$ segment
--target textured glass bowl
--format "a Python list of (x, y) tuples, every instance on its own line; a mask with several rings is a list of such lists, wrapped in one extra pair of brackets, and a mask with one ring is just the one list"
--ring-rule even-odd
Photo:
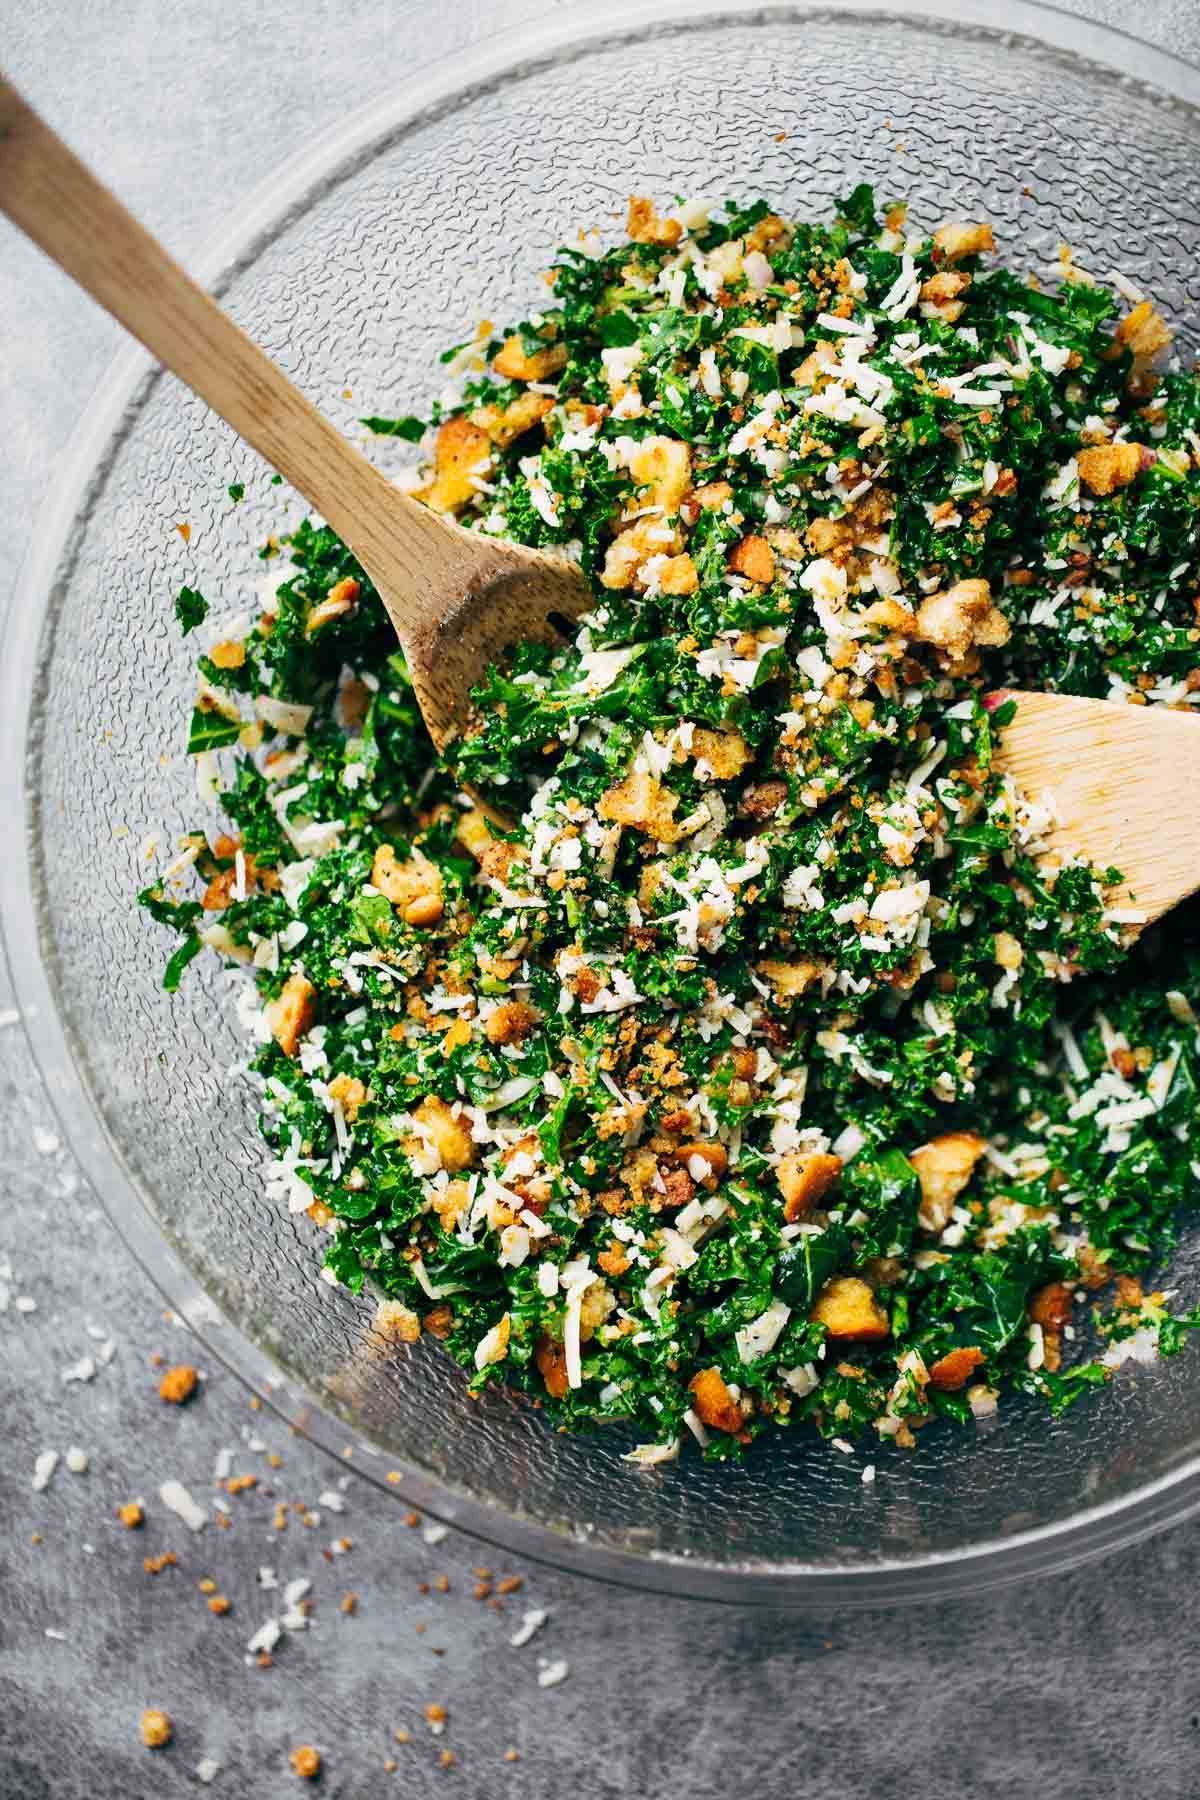
[[(499, 1395), (469, 1403), (459, 1374), (435, 1346), (382, 1358), (369, 1345), (370, 1306), (321, 1284), (316, 1229), (265, 1201), (248, 1090), (224, 1075), (240, 1052), (224, 978), (207, 960), (193, 966), (174, 1001), (158, 986), (167, 937), (135, 910), (133, 895), (200, 811), (182, 743), (193, 675), (169, 602), (184, 579), (225, 609), (247, 602), (264, 572), (252, 548), (298, 505), (196, 400), (131, 352), (85, 421), (73, 467), (53, 497), (7, 631), (3, 793), (14, 836), (1, 870), (14, 977), (40, 1063), (70, 1139), (126, 1241), (219, 1357), (331, 1451), (353, 1442), (359, 1470), (405, 1474), (396, 1496), (506, 1545), (586, 1572), (679, 1593), (824, 1605), (933, 1594), (1067, 1565), (1185, 1514), (1200, 1497), (1200, 1367), (1194, 1355), (1130, 1375), (1059, 1422), (1020, 1403), (977, 1432), (930, 1427), (917, 1453), (836, 1454), (805, 1433), (768, 1437), (742, 1467), (706, 1468), (696, 1458), (646, 1472), (622, 1462), (619, 1433), (572, 1441)], [(770, 197), (783, 211), (822, 208), (864, 176), (928, 225), (957, 212), (990, 216), (1006, 254), (1034, 268), (1066, 237), (1098, 273), (1119, 269), (1157, 296), (1194, 354), (1200, 279), (1200, 75), (1140, 45), (1046, 9), (1006, 6), (1000, 35), (977, 8), (740, 8), (572, 9), (440, 69), (326, 137), (246, 203), (198, 271), (242, 322), (334, 418), (418, 407), (438, 390), (434, 354), (480, 320), (525, 312), (551, 248), (578, 227), (614, 225), (629, 193)], [(1179, 1257), (1177, 1283), (1192, 1300), (1200, 1275), (1195, 1237)], [(248, 480), (246, 504), (230, 507), (226, 486)], [(864, 1487), (860, 1468), (874, 1454), (879, 1480)]]

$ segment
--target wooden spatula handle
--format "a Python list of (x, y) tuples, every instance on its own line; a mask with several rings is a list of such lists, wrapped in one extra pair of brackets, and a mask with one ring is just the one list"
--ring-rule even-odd
[(399, 628), (419, 622), (422, 571), (431, 555), (447, 560), (447, 541), (460, 535), (425, 508), (405, 498), (331, 426), (270, 359), (214, 303), (55, 134), (0, 73), (0, 210), (175, 374), (212, 407), (323, 515), (372, 573), (377, 567), (388, 571), (388, 603)]

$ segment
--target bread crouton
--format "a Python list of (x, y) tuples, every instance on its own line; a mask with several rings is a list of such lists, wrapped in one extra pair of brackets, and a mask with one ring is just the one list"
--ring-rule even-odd
[(660, 588), (664, 572), (671, 583), (686, 579), (686, 564), (694, 565), (691, 558), (680, 555), (683, 539), (678, 528), (664, 527), (662, 520), (656, 516), (639, 519), (618, 534), (608, 546), (600, 578), (602, 586), (612, 591), (627, 591), (632, 588), (644, 589), (649, 583), (643, 566), (653, 558), (665, 558), (658, 566)]
[(506, 448), (534, 426), (552, 410), (554, 403), (553, 396), (525, 391), (505, 408), (486, 406), (477, 409), (470, 415), (472, 423), (483, 430), (491, 442), (501, 448)]
[(1132, 353), (1132, 365), (1127, 376), (1127, 388), (1134, 395), (1144, 396), (1153, 391), (1157, 378), (1153, 365), (1158, 355), (1172, 342), (1172, 333), (1151, 302), (1147, 300), (1139, 303), (1116, 326), (1109, 355), (1114, 358), (1127, 349)]
[(1067, 1283), (1056, 1281), (1045, 1285), (1032, 1295), (1029, 1306), (1029, 1316), (1032, 1321), (1051, 1331), (1060, 1331), (1071, 1319), (1073, 1308), (1073, 1290)]
[(316, 604), (309, 613), (305, 625), (306, 635), (312, 635), (324, 626), (339, 618), (347, 615), (355, 609), (360, 595), (360, 583), (354, 577), (346, 577), (334, 584), (325, 598)]
[(490, 880), (506, 885), (514, 865), (528, 861), (528, 851), (525, 846), (505, 839), (492, 840), (479, 858), (481, 873)]
[(413, 1343), (419, 1340), (421, 1333), (420, 1318), (409, 1308), (396, 1300), (381, 1300), (377, 1307), (372, 1324), (372, 1329), (375, 1336), (387, 1343)]
[(1139, 443), (1123, 442), (1083, 449), (1078, 452), (1077, 463), (1081, 483), (1094, 495), (1105, 496), (1132, 483), (1142, 467), (1146, 454)]
[(661, 506), (668, 517), (675, 514), (691, 484), (691, 452), (689, 446), (679, 441), (659, 435), (642, 438), (630, 455), (629, 466), (631, 477), (638, 486), (649, 490), (637, 502), (638, 507), (646, 505)]
[(183, 1405), (196, 1393), (198, 1382), (197, 1372), (192, 1366), (184, 1364), (168, 1368), (161, 1378), (158, 1391), (161, 1399), (173, 1405)]
[(417, 901), (434, 898), (439, 902), (438, 916), (440, 917), (443, 894), (442, 874), (435, 864), (418, 855), (399, 863), (392, 845), (383, 844), (377, 847), (372, 863), (371, 884), (404, 913)]
[(916, 616), (905, 604), (889, 596), (873, 602), (859, 614), (861, 620), (874, 628), (904, 636), (915, 636), (917, 628)]
[(698, 1372), (689, 1383), (689, 1391), (693, 1394), (695, 1412), (705, 1426), (734, 1435), (740, 1435), (744, 1428), (745, 1420), (739, 1403), (734, 1398), (716, 1366)]
[(773, 580), (775, 572), (775, 557), (770, 545), (766, 539), (756, 534), (751, 534), (742, 538), (732, 549), (728, 558), (728, 567), (731, 573), (739, 574), (758, 584), (767, 585)]
[(696, 762), (704, 762), (711, 771), (714, 778), (723, 781), (736, 779), (752, 762), (753, 754), (743, 735), (737, 730), (718, 731), (698, 726), (693, 729), (689, 754)]
[(721, 509), (727, 501), (731, 501), (733, 496), (732, 486), (726, 481), (720, 480), (705, 484), (693, 490), (691, 498), (701, 510), (716, 511)]
[(1172, 340), (1172, 332), (1149, 300), (1143, 300), (1118, 322), (1113, 334), (1114, 345), (1129, 349), (1137, 360), (1147, 360), (1166, 348)]
[(300, 1041), (314, 1022), (316, 1011), (316, 989), (303, 974), (293, 973), (286, 982), (278, 998), (269, 1004), (266, 1011), (272, 1034), (276, 1042), (287, 1056), (294, 1057), (297, 1053)]
[(561, 343), (549, 344), (543, 349), (527, 353), (519, 334), (511, 334), (504, 342), (493, 362), (494, 371), (507, 380), (530, 381), (544, 381), (563, 367), (567, 360), (567, 347)]
[(483, 1028), (485, 1037), (494, 1045), (523, 1042), (539, 1021), (539, 1015), (535, 1008), (523, 1001), (502, 1002), (488, 1017)]
[(763, 821), (774, 817), (788, 798), (789, 788), (786, 780), (775, 778), (749, 786), (742, 794), (738, 809), (740, 815)]
[(245, 643), (240, 640), (224, 640), (213, 645), (208, 652), (209, 660), (217, 667), (223, 670), (234, 670), (243, 666), (246, 659)]
[(612, 1292), (602, 1280), (594, 1280), (585, 1289), (580, 1306), (580, 1334), (583, 1341), (589, 1340), (616, 1308), (616, 1299)]
[(786, 1000), (802, 996), (822, 974), (822, 966), (817, 962), (806, 959), (793, 962), (774, 960), (763, 961), (756, 965), (758, 972), (770, 982), (778, 998)]
[(830, 1279), (822, 1289), (810, 1314), (811, 1320), (825, 1325), (829, 1340), (836, 1342), (851, 1341), (876, 1342), (885, 1340), (891, 1332), (888, 1317), (869, 1285), (857, 1276), (838, 1276)]
[(921, 1201), (917, 1221), (923, 1230), (939, 1234), (948, 1223), (958, 1194), (965, 1188), (985, 1148), (984, 1139), (972, 1132), (951, 1132), (938, 1137), (910, 1153), (909, 1160), (917, 1173), (921, 1189)]
[(328, 1083), (329, 1095), (339, 1103), (346, 1119), (352, 1124), (367, 1097), (367, 1088), (359, 1078), (341, 1072)]
[(416, 496), (435, 511), (453, 513), (462, 509), (476, 494), (475, 480), (485, 478), (491, 467), (491, 444), (486, 432), (464, 416), (458, 415), (446, 420), (440, 427), (436, 438), (434, 478), (430, 484), (417, 492)]
[(954, 1391), (962, 1388), (985, 1359), (982, 1350), (972, 1346), (953, 1349), (933, 1364), (930, 1370), (930, 1384), (942, 1392)]
[(453, 1233), (461, 1215), (471, 1202), (471, 1193), (468, 1183), (461, 1181), (450, 1181), (444, 1189), (435, 1189), (432, 1195), (432, 1206), (444, 1231)]
[(961, 271), (945, 270), (926, 280), (919, 289), (919, 297), (925, 304), (934, 307), (945, 322), (953, 323), (960, 317), (964, 309), (964, 302), (961, 297), (971, 285), (971, 276)]
[(842, 1159), (834, 1155), (817, 1153), (793, 1153), (784, 1156), (776, 1167), (776, 1175), (783, 1198), (785, 1223), (793, 1223), (814, 1208), (839, 1179), (843, 1166)]
[(930, 644), (946, 652), (953, 661), (961, 661), (977, 643), (993, 646), (1006, 643), (1011, 630), (1004, 615), (993, 605), (988, 580), (970, 578), (958, 582), (948, 589), (937, 591), (923, 600), (916, 613), (915, 634), (918, 641)]
[(809, 546), (815, 555), (836, 559), (849, 551), (855, 540), (854, 528), (849, 519), (821, 516), (811, 520), (806, 528), (805, 534)]
[(699, 584), (698, 572), (691, 556), (685, 553), (667, 558), (658, 570), (657, 583), (660, 593), (673, 596), (686, 596), (697, 591)]
[(992, 226), (988, 223), (971, 223), (952, 221), (939, 226), (933, 234), (933, 257), (936, 264), (953, 264), (969, 256), (995, 250), (995, 243)]
[[(221, 911), (233, 904), (238, 883), (238, 872), (236, 864), (233, 868), (219, 871), (207, 884), (201, 902), (204, 911)], [(254, 857), (249, 854), (243, 854), (243, 884), (247, 894), (252, 893), (259, 884), (260, 874)], [(225, 851), (218, 849), (217, 854), (236, 857), (238, 846), (229, 840), (231, 847)], [(264, 875), (272, 872), (264, 871)]]
[(599, 819), (635, 828), (660, 842), (671, 843), (680, 835), (672, 817), (678, 805), (678, 796), (649, 774), (633, 771), (621, 782), (601, 795), (597, 808)]
[(461, 814), (457, 822), (456, 838), (470, 854), (479, 860), (496, 840), (496, 834), (483, 811), (478, 808), (472, 807)]
[(569, 1387), (565, 1353), (563, 1345), (544, 1333), (538, 1340), (534, 1352), (535, 1362), (547, 1391), (553, 1399), (561, 1399), (567, 1394)]
[(419, 1139), (411, 1138), (404, 1141), (404, 1149), (410, 1154), (429, 1145), (436, 1151), (440, 1167), (454, 1174), (472, 1166), (476, 1157), (477, 1148), (465, 1119), (456, 1116), (450, 1107), (438, 1096), (429, 1095), (413, 1111), (412, 1116), (423, 1128)]
[(728, 1153), (724, 1145), (715, 1141), (694, 1141), (681, 1144), (675, 1154), (692, 1179), (703, 1184), (716, 1184), (725, 1173), (728, 1165)]
[(792, 379), (797, 388), (812, 388), (818, 385), (823, 375), (831, 372), (833, 366), (838, 360), (837, 351), (832, 343), (825, 338), (816, 344), (813, 350), (806, 355), (796, 369)]
[(745, 236), (745, 251), (768, 252), (772, 249), (787, 248), (794, 236), (794, 228), (776, 214), (768, 214), (754, 225)]
[(628, 237), (635, 242), (667, 247), (672, 247), (679, 243), (683, 235), (684, 227), (678, 219), (660, 217), (652, 200), (645, 196), (630, 196), (628, 204), (626, 227)]

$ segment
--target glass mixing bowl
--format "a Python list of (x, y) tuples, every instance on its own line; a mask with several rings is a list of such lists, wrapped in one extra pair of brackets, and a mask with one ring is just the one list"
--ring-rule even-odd
[[(195, 963), (174, 1000), (159, 985), (167, 938), (135, 909), (132, 896), (199, 813), (192, 770), (181, 750), (193, 679), (169, 601), (185, 579), (223, 607), (251, 599), (263, 536), (301, 510), (215, 417), (138, 353), (123, 360), (84, 422), (72, 468), (52, 496), (6, 635), (3, 795), (14, 838), (0, 868), (15, 986), (64, 1129), (127, 1243), (218, 1357), (333, 1453), (352, 1441), (360, 1472), (404, 1475), (388, 1492), (495, 1542), (588, 1573), (682, 1594), (827, 1606), (936, 1594), (1068, 1565), (1185, 1515), (1200, 1497), (1200, 1369), (1195, 1354), (1123, 1378), (1058, 1421), (1019, 1403), (975, 1432), (930, 1427), (915, 1455), (878, 1450), (875, 1485), (860, 1482), (863, 1455), (840, 1456), (807, 1434), (771, 1436), (742, 1466), (628, 1466), (620, 1434), (570, 1440), (497, 1394), (476, 1405), (436, 1345), (381, 1359), (369, 1342), (370, 1305), (321, 1284), (315, 1229), (265, 1200), (249, 1092), (225, 1073), (241, 1050), (222, 973)], [(1194, 353), (1200, 294), (1200, 73), (1131, 41), (1038, 6), (1006, 5), (1001, 34), (980, 7), (674, 5), (655, 9), (577, 8), (441, 67), (323, 139), (247, 202), (199, 268), (235, 316), (336, 419), (417, 408), (437, 392), (436, 353), (480, 320), (522, 314), (552, 247), (578, 227), (614, 225), (629, 193), (770, 197), (784, 212), (825, 208), (860, 177), (910, 201), (917, 221), (984, 212), (1008, 254), (1029, 268), (1049, 262), (1063, 237), (1097, 273), (1119, 270), (1157, 297)], [(1185, 1240), (1173, 1278), (1189, 1301), (1200, 1287), (1200, 1231)], [(232, 508), (226, 486), (246, 479), (247, 502)]]

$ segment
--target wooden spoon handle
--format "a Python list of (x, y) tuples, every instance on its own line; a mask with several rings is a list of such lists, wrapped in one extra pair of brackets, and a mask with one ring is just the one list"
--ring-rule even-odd
[(397, 490), (334, 429), (267, 356), (213, 302), (55, 134), (0, 74), (0, 210), (276, 468), (324, 516), (370, 572), (386, 570), (389, 609), (402, 636), (421, 621), (422, 572), (431, 560), (470, 559), (464, 535)]

